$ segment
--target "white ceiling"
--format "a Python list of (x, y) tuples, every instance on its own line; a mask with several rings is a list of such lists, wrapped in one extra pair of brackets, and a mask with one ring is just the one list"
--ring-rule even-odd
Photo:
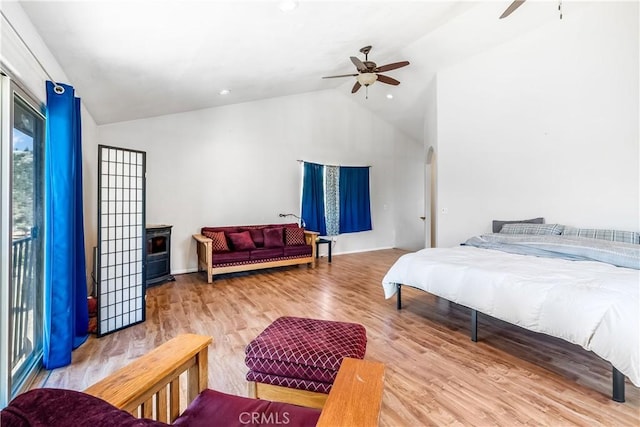
[[(203, 1), (167, 0), (99, 1), (22, 1), (21, 5), (47, 45), (62, 67), (98, 125), (306, 92), (336, 88), (418, 139), (422, 139), (422, 108), (416, 108), (417, 96), (424, 91), (427, 81), (417, 42), (440, 27), (475, 7), (479, 3), (450, 1), (322, 1), (300, 0), (298, 8), (287, 14), (278, 9), (279, 1)], [(349, 56), (362, 56), (357, 50), (366, 45), (374, 45), (369, 57), (379, 65), (404, 60), (412, 62), (410, 66), (384, 73), (401, 81), (397, 87), (376, 83), (369, 88), (369, 99), (365, 99), (365, 90), (350, 94), (355, 78), (320, 79), (324, 76), (355, 72)], [(484, 10), (490, 25), (498, 26), (497, 17), (511, 0), (491, 2)], [(225, 96), (218, 94), (224, 87), (232, 92)], [(394, 97), (391, 101), (385, 97), (390, 92)]]

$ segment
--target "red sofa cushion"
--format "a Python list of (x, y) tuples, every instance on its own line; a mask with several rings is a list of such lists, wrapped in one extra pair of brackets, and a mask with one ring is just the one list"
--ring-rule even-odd
[(285, 241), (286, 245), (306, 245), (304, 229), (300, 228), (285, 228)]
[(263, 228), (251, 228), (247, 231), (249, 231), (252, 239), (256, 247), (261, 248), (259, 247), (264, 247), (264, 241)]
[(294, 246), (284, 246), (284, 256), (290, 256), (294, 257), (303, 256), (312, 256), (312, 247), (309, 245), (296, 245)]
[(278, 228), (266, 228), (263, 230), (264, 238), (264, 244), (265, 248), (284, 247), (283, 228), (281, 227)]
[(300, 407), (295, 405), (230, 395), (212, 390), (206, 389), (197, 396), (180, 417), (174, 421), (173, 426), (198, 427), (221, 427), (246, 425), (255, 426), (265, 426), (310, 427), (316, 425), (320, 415), (320, 411), (316, 409)]
[(205, 231), (203, 233), (205, 237), (212, 239), (212, 252), (225, 252), (230, 250), (227, 243), (226, 237), (224, 232), (219, 232)]
[(250, 261), (250, 255), (251, 251), (232, 251), (230, 252), (225, 252), (213, 253), (212, 257), (213, 265), (241, 262)]
[(249, 232), (250, 231), (242, 231), (244, 232), (233, 233), (229, 233), (228, 236), (232, 243), (234, 250), (239, 251), (244, 251), (251, 250), (257, 248), (253, 241)]
[(273, 258), (278, 258), (283, 256), (283, 248), (282, 247), (278, 248), (258, 248), (251, 251), (250, 260), (263, 260)]

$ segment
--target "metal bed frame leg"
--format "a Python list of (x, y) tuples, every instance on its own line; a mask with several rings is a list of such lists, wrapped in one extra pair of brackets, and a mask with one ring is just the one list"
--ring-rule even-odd
[(473, 342), (477, 342), (477, 325), (478, 315), (477, 311), (472, 309), (471, 312), (471, 339)]
[(397, 310), (400, 310), (402, 308), (401, 299), (401, 284), (397, 284), (397, 302), (396, 306)]
[(623, 373), (622, 373), (614, 367), (612, 369), (613, 386), (612, 387), (612, 400), (621, 403), (625, 402), (625, 377)]

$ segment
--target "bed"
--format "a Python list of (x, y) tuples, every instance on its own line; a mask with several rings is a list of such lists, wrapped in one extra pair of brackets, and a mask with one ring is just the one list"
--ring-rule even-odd
[[(613, 370), (613, 401), (624, 402), (624, 376), (628, 377), (635, 386), (640, 386), (640, 246), (637, 233), (630, 233), (621, 243), (562, 233), (556, 230), (549, 234), (515, 234), (494, 233), (472, 237), (459, 247), (426, 249), (404, 255), (392, 266), (383, 279), (385, 299), (397, 295), (397, 308), (401, 309), (401, 287), (408, 286), (425, 291), (471, 309), (471, 340), (477, 341), (477, 316), (479, 312), (533, 331), (553, 336), (581, 346), (611, 363)], [(524, 232), (516, 227), (516, 232)]]

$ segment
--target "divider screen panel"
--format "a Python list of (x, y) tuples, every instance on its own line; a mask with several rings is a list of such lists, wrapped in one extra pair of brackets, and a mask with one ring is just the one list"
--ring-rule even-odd
[(146, 247), (145, 243), (145, 198), (146, 152), (99, 145), (98, 150), (99, 171), (98, 176), (98, 240), (97, 257), (98, 337), (141, 322), (145, 320)]

